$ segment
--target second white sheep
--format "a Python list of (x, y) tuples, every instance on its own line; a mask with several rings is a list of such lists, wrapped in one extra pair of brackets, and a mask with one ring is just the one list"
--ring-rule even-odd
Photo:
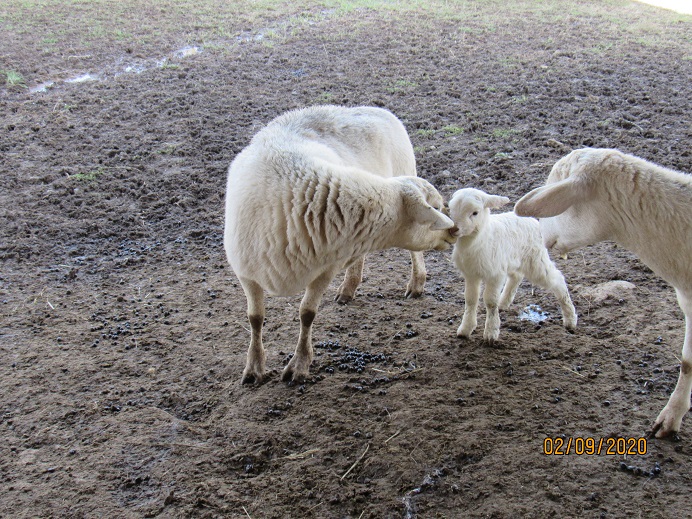
[(561, 309), (564, 327), (571, 331), (577, 326), (577, 316), (563, 276), (552, 262), (544, 245), (537, 219), (517, 217), (514, 213), (491, 214), (491, 210), (509, 203), (509, 198), (492, 195), (473, 188), (465, 188), (455, 192), (449, 203), (450, 216), (460, 230), (452, 257), (455, 265), (465, 279), (465, 307), (461, 325), (456, 332), (459, 337), (468, 338), (477, 326), (477, 311), (481, 282), (485, 284), (483, 297), (486, 308), (486, 320), (483, 338), (491, 343), (498, 339), (500, 327), (499, 309), (508, 309), (524, 276), (532, 283), (551, 292), (557, 297)]

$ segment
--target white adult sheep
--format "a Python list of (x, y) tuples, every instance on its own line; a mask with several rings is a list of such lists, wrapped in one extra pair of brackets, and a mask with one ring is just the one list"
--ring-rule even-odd
[(651, 433), (660, 438), (679, 431), (683, 417), (690, 408), (690, 396), (692, 388), (692, 176), (671, 170), (613, 149), (587, 149), (574, 150), (554, 165), (545, 185), (531, 191), (516, 203), (515, 212), (520, 215), (539, 217), (546, 246), (563, 253), (604, 240), (612, 240), (638, 255), (643, 262), (675, 288), (680, 306), (685, 314), (686, 328), (679, 379), (670, 399), (655, 421)]
[(265, 314), (264, 295), (294, 295), (306, 289), (300, 308), (301, 329), (295, 353), (283, 372), (283, 381), (298, 381), (307, 376), (312, 359), (311, 327), (323, 294), (339, 270), (349, 267), (337, 296), (340, 303), (351, 299), (361, 279), (364, 255), (370, 252), (395, 247), (411, 250), (412, 273), (406, 294), (416, 296), (422, 293), (426, 274), (421, 250), (449, 248), (454, 241), (452, 221), (442, 213), (443, 198), (429, 182), (417, 177), (413, 149), (403, 124), (388, 110), (371, 107), (350, 108), (330, 106), (319, 106), (288, 112), (269, 123), (234, 160), (229, 167), (226, 198), (224, 244), (228, 260), (239, 280), (247, 297), (251, 337), (247, 361), (242, 378), (243, 383), (261, 382), (265, 374), (265, 355), (261, 333)]
[(458, 228), (458, 237), (452, 255), (453, 262), (465, 279), (465, 306), (462, 322), (457, 331), (457, 336), (469, 338), (477, 324), (477, 311), (481, 282), (485, 284), (483, 295), (486, 311), (486, 320), (483, 338), (490, 342), (498, 340), (500, 328), (499, 309), (507, 309), (513, 301), (519, 285), (524, 277), (532, 283), (552, 292), (557, 297), (562, 313), (564, 326), (569, 330), (575, 330), (577, 318), (564, 278), (550, 259), (541, 237), (538, 221), (530, 218), (521, 218), (513, 213), (491, 214), (491, 210), (509, 203), (509, 198), (488, 194), (475, 188), (465, 188), (455, 192), (449, 203), (450, 216)]

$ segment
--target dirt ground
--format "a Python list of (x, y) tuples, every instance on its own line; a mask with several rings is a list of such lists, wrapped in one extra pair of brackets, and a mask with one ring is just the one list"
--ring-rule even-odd
[[(479, 337), (463, 342), (454, 335), (463, 311), (463, 282), (450, 263), (450, 251), (425, 253), (429, 277), (422, 299), (403, 299), (410, 266), (407, 252), (394, 250), (369, 255), (357, 298), (345, 307), (332, 302), (339, 279), (329, 290), (314, 324), (316, 355), (307, 384), (282, 384), (279, 373), (298, 340), (297, 298), (268, 298), (265, 335), (271, 379), (261, 386), (240, 386), (249, 336), (243, 292), (225, 260), (222, 244), (225, 174), (229, 163), (260, 127), (286, 110), (320, 103), (384, 106), (402, 118), (415, 146), (420, 173), (448, 197), (459, 187), (472, 186), (516, 199), (545, 180), (552, 164), (574, 147), (614, 147), (681, 171), (691, 172), (692, 27), (689, 19), (633, 3), (621, 24), (602, 14), (552, 17), (528, 9), (489, 23), (481, 15), (460, 21), (423, 14), (355, 10), (346, 15), (316, 10), (307, 24), (276, 19), (261, 27), (229, 26), (232, 38), (205, 46), (170, 38), (145, 48), (65, 46), (64, 52), (46, 52), (26, 35), (0, 34), (0, 56), (5, 68), (22, 66), (28, 88), (0, 86), (0, 517), (456, 518), (461, 517), (690, 517), (692, 420), (688, 415), (678, 439), (647, 441), (645, 454), (545, 455), (556, 439), (645, 437), (677, 380), (685, 324), (672, 288), (626, 251), (606, 242), (555, 261), (568, 281), (581, 322), (574, 336), (563, 329), (554, 297), (523, 283), (513, 308), (502, 314), (501, 343), (490, 348)], [(538, 305), (547, 319), (535, 323), (520, 314), (528, 305)], [(667, 33), (661, 40), (639, 24), (647, 19)], [(54, 5), (46, 16), (63, 16), (67, 8)], [(627, 281), (635, 287), (612, 289), (611, 281)], [(32, 88), (52, 80), (46, 91)]]

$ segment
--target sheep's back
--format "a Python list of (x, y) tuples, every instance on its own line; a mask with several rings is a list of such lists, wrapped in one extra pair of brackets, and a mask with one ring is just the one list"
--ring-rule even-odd
[(237, 275), (255, 280), (273, 295), (291, 295), (299, 292), (324, 271), (335, 266), (341, 268), (351, 258), (370, 251), (377, 236), (379, 226), (388, 222), (383, 206), (378, 200), (383, 190), (383, 180), (368, 173), (350, 168), (338, 167), (321, 159), (308, 158), (302, 154), (279, 154), (235, 162), (230, 167), (227, 191), (225, 245), (230, 264)]

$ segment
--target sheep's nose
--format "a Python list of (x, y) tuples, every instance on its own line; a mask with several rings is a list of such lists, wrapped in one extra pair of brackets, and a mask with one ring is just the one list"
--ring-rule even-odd
[(455, 224), (452, 228), (448, 229), (449, 234), (454, 238), (457, 238), (460, 234), (460, 230)]

